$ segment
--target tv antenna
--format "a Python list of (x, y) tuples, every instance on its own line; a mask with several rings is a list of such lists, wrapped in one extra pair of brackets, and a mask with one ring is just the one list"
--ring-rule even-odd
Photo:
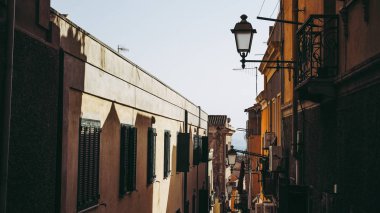
[(119, 53), (124, 51), (125, 52), (129, 52), (129, 49), (122, 46), (123, 45), (118, 45), (117, 48), (117, 52)]

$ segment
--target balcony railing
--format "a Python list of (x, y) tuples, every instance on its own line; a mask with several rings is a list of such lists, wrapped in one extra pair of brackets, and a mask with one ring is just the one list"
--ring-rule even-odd
[(310, 79), (327, 79), (335, 76), (337, 72), (338, 66), (338, 16), (332, 15), (311, 15), (307, 21), (301, 26), (297, 33), (298, 47), (299, 45), (298, 54), (298, 77), (296, 80), (297, 85), (299, 85)]

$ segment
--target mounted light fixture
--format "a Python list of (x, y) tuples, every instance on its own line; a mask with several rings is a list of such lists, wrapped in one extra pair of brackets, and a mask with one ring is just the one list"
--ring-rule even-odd
[[(241, 20), (240, 22), (236, 23), (235, 28), (230, 31), (235, 35), (235, 39), (237, 51), (242, 58), (241, 63), (242, 61), (242, 66), (243, 70), (245, 67), (245, 63), (248, 62), (256, 63), (267, 62), (272, 63), (277, 63), (277, 67), (275, 68), (280, 68), (280, 63), (295, 63), (295, 61), (279, 60), (247, 60), (245, 59), (250, 52), (252, 43), (252, 38), (254, 33), (257, 33), (256, 29), (253, 29), (251, 24), (247, 20), (248, 16), (244, 14), (240, 16)], [(277, 21), (294, 24), (298, 24), (298, 22), (293, 22), (281, 20), (275, 20)]]
[(244, 14), (240, 16), (241, 20), (240, 22), (236, 23), (235, 28), (230, 30), (235, 36), (236, 47), (238, 52), (241, 56), (243, 59), (247, 56), (250, 51), (252, 43), (252, 38), (254, 33), (258, 33), (257, 32), (247, 20), (248, 16)]
[(227, 153), (228, 157), (228, 164), (231, 168), (235, 165), (236, 161), (237, 153), (233, 147), (232, 145), (230, 151), (229, 149)]

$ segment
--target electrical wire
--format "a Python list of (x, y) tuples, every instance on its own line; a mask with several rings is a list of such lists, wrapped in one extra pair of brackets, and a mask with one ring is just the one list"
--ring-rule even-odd
[(273, 15), (277, 8), (279, 4), (280, 0), (278, 0), (278, 1), (270, 16), (271, 19)]
[(263, 0), (261, 7), (257, 16), (260, 16), (262, 10), (265, 2), (267, 0)]

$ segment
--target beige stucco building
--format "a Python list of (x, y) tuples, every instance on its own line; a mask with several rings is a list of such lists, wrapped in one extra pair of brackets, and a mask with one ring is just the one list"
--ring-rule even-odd
[[(190, 133), (190, 144), (187, 150), (193, 150), (194, 144), (193, 138), (197, 136), (206, 136), (207, 120), (207, 114), (199, 107), (188, 100), (147, 72), (118, 54), (113, 50), (91, 36), (57, 13), (53, 17), (53, 21), (60, 29), (63, 62), (63, 104), (62, 179), (62, 204), (61, 212), (77, 212), (78, 176), (78, 132), (81, 119), (99, 120), (101, 130), (100, 139), (99, 180), (99, 206), (94, 208), (94, 212), (119, 212), (127, 209), (131, 212), (174, 212), (179, 210), (184, 213), (184, 199), (188, 202), (189, 210), (199, 207), (197, 195), (200, 189), (205, 188), (206, 184), (206, 164), (193, 165), (194, 152), (190, 151), (190, 167), (187, 176), (187, 184), (184, 184), (184, 173), (176, 171), (177, 153), (177, 132)], [(129, 192), (123, 197), (119, 197), (120, 159), (120, 124), (132, 125), (137, 129), (137, 137), (136, 182), (135, 190)], [(148, 128), (154, 128), (156, 133), (155, 156), (155, 177), (153, 181), (147, 183), (148, 170)], [(169, 154), (170, 166), (170, 174), (164, 178), (164, 134), (166, 130), (171, 134)], [(184, 186), (188, 192), (184, 198)]]

